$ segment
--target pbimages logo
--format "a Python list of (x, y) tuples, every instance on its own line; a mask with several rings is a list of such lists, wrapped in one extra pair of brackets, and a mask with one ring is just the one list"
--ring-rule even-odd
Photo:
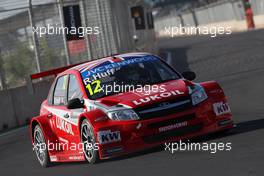
[(46, 151), (79, 151), (79, 153), (82, 153), (84, 148), (87, 150), (99, 150), (99, 143), (87, 143), (89, 142), (81, 143), (66, 142), (56, 141), (54, 142), (48, 141), (46, 145), (46, 143), (33, 144), (33, 151), (38, 150), (41, 152)]
[(100, 28), (98, 27), (81, 27), (75, 28), (77, 27), (73, 27), (67, 28), (69, 27), (64, 27), (57, 25), (51, 26), (53, 25), (48, 24), (47, 26), (36, 27), (32, 27), (32, 32), (35, 33), (41, 37), (45, 36), (46, 35), (55, 35), (66, 34), (77, 35), (77, 33), (80, 37), (84, 37), (86, 35), (96, 35), (100, 34)]
[(232, 143), (230, 142), (224, 143), (226, 142), (209, 142), (211, 143), (206, 142), (198, 143), (188, 141), (190, 140), (183, 142), (181, 139), (179, 142), (167, 143), (165, 143), (165, 151), (169, 151), (172, 154), (176, 153), (174, 152), (192, 151), (204, 151), (209, 152), (212, 154), (214, 154), (218, 152), (219, 151), (231, 151), (232, 149)]
[(219, 35), (228, 35), (232, 34), (232, 31), (230, 26), (197, 26), (197, 27), (189, 25), (184, 26), (180, 25), (178, 26), (166, 26), (164, 29), (165, 34), (169, 36), (174, 37), (180, 35), (208, 35), (213, 38), (218, 36)]

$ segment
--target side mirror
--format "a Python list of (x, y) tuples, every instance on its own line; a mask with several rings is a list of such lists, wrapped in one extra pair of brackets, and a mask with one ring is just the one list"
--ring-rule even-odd
[(194, 72), (190, 71), (186, 71), (182, 73), (182, 76), (186, 79), (190, 81), (192, 81), (196, 78), (196, 74)]
[(67, 107), (69, 109), (75, 109), (84, 108), (84, 102), (78, 98), (73, 98), (75, 99), (69, 100)]

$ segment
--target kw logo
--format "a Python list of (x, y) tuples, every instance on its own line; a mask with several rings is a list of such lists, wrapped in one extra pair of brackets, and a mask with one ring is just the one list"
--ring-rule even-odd
[(217, 103), (213, 104), (214, 111), (217, 116), (225, 114), (230, 112), (230, 109), (228, 104), (227, 103), (219, 102), (221, 103)]
[(105, 144), (114, 142), (121, 141), (121, 136), (119, 131), (111, 132), (111, 130), (107, 130), (109, 131), (99, 131), (98, 134), (98, 139), (100, 144)]

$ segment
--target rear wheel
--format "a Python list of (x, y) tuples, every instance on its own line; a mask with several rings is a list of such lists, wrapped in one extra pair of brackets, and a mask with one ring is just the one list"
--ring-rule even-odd
[(34, 129), (34, 150), (38, 160), (42, 167), (48, 167), (50, 164), (50, 159), (48, 153), (48, 151), (44, 136), (42, 131), (39, 125), (37, 125)]
[(96, 141), (93, 128), (88, 121), (89, 120), (85, 120), (87, 119), (83, 120), (81, 127), (81, 141), (83, 145), (83, 151), (86, 159), (89, 163), (93, 164), (97, 162), (98, 162), (99, 158), (98, 156), (98, 152), (96, 146)]

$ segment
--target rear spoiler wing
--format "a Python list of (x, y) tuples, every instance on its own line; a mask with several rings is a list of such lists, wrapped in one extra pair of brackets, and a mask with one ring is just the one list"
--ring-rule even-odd
[(62, 73), (62, 72), (71, 68), (79, 65), (84, 63), (86, 62), (82, 62), (82, 63), (75, 64), (67, 66), (54, 69), (46, 71), (40, 73), (32, 74), (30, 76), (31, 81), (35, 79), (38, 79), (43, 78), (48, 76), (52, 76), (52, 75), (56, 76), (60, 73)]
[[(80, 63), (69, 65), (67, 66), (54, 69), (42, 72), (41, 73), (31, 74), (27, 81), (27, 86), (30, 93), (31, 91), (33, 95), (34, 91), (34, 90), (33, 86), (32, 81), (36, 79), (40, 79), (45, 77), (52, 76), (52, 75), (56, 77), (58, 74), (63, 72), (64, 71), (76, 66), (89, 62), (92, 62), (90, 61), (85, 61)], [(119, 54), (111, 54), (113, 55), (103, 57), (103, 58), (108, 57), (113, 57)], [(100, 59), (99, 57), (98, 59)]]
[(32, 74), (30, 75), (27, 81), (27, 85), (28, 91), (29, 93), (34, 94), (33, 80), (40, 79), (45, 77), (52, 76), (56, 77), (59, 73), (63, 73), (62, 72), (71, 68), (82, 64), (87, 62), (86, 60), (85, 62), (77, 63), (79, 64), (74, 64), (63, 67), (58, 68), (46, 71), (40, 73)]
[[(30, 77), (31, 81), (35, 79), (37, 79), (53, 75), (55, 76), (60, 73), (66, 70), (79, 65), (90, 62), (93, 60), (89, 61), (85, 61), (80, 63), (70, 65), (63, 67), (58, 68), (51, 70), (39, 73), (33, 74), (30, 75)], [(110, 57), (114, 57), (119, 54), (113, 54), (108, 56), (102, 57), (103, 58)], [(97, 58), (100, 59), (102, 58)]]

